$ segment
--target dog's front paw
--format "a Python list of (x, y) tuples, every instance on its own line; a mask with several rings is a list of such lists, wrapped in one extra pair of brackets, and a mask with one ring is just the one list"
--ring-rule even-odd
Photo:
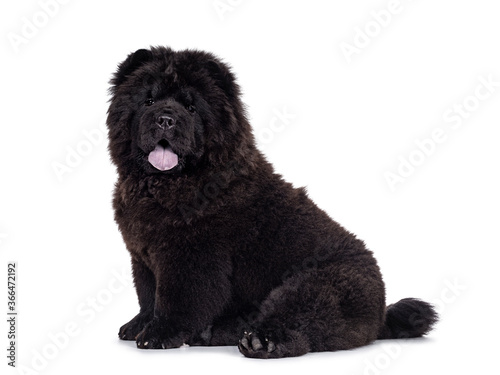
[(171, 332), (172, 330), (167, 321), (163, 318), (154, 317), (137, 336), (136, 341), (137, 347), (141, 349), (166, 349), (179, 347), (183, 345), (183, 340), (178, 336), (173, 336)]
[(142, 312), (137, 315), (131, 320), (120, 328), (118, 336), (122, 340), (136, 340), (136, 336), (143, 330), (146, 325), (153, 317), (151, 313), (146, 313)]

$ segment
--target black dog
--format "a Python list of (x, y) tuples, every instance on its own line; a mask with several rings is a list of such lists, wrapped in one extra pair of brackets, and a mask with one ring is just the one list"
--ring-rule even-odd
[(140, 313), (120, 329), (119, 337), (124, 340), (136, 340), (138, 348), (174, 348), (183, 345), (238, 345), (241, 352), (247, 357), (274, 358), (301, 355), (310, 351), (336, 351), (365, 345), (376, 339), (423, 336), (438, 319), (430, 304), (414, 299), (405, 299), (386, 308), (384, 284), (375, 259), (364, 243), (334, 221), (308, 198), (304, 189), (296, 189), (282, 179), (257, 149), (240, 97), (240, 91), (229, 68), (212, 54), (190, 50), (175, 52), (169, 48), (157, 47), (132, 53), (120, 65), (112, 81), (112, 96), (108, 119), (110, 154), (119, 174), (114, 197), (115, 217), (132, 259), (133, 274), (140, 306)]

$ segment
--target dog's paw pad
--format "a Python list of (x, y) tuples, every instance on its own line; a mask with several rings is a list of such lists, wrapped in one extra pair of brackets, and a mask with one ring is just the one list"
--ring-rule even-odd
[(239, 349), (242, 354), (248, 357), (261, 358), (268, 358), (276, 349), (276, 345), (274, 341), (269, 337), (267, 335), (256, 332), (245, 332), (243, 337), (239, 342)]

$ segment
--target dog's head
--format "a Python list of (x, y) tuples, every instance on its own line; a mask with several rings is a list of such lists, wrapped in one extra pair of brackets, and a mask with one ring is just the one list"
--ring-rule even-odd
[(129, 173), (136, 170), (146, 174), (178, 175), (185, 173), (196, 173), (200, 169), (209, 168), (248, 156), (249, 149), (253, 149), (253, 138), (239, 98), (239, 89), (229, 68), (211, 53), (188, 50), (176, 52), (168, 48), (156, 47), (148, 50), (142, 49), (130, 54), (119, 66), (111, 81), (111, 104), (108, 112), (109, 148), (113, 162), (117, 165), (119, 173)]

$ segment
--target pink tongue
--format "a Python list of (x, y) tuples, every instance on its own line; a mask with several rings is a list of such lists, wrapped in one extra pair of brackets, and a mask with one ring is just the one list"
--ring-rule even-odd
[(169, 170), (175, 167), (178, 163), (178, 155), (173, 152), (170, 146), (164, 147), (159, 144), (157, 144), (154, 150), (150, 153), (148, 157), (148, 161), (157, 169), (162, 171)]

